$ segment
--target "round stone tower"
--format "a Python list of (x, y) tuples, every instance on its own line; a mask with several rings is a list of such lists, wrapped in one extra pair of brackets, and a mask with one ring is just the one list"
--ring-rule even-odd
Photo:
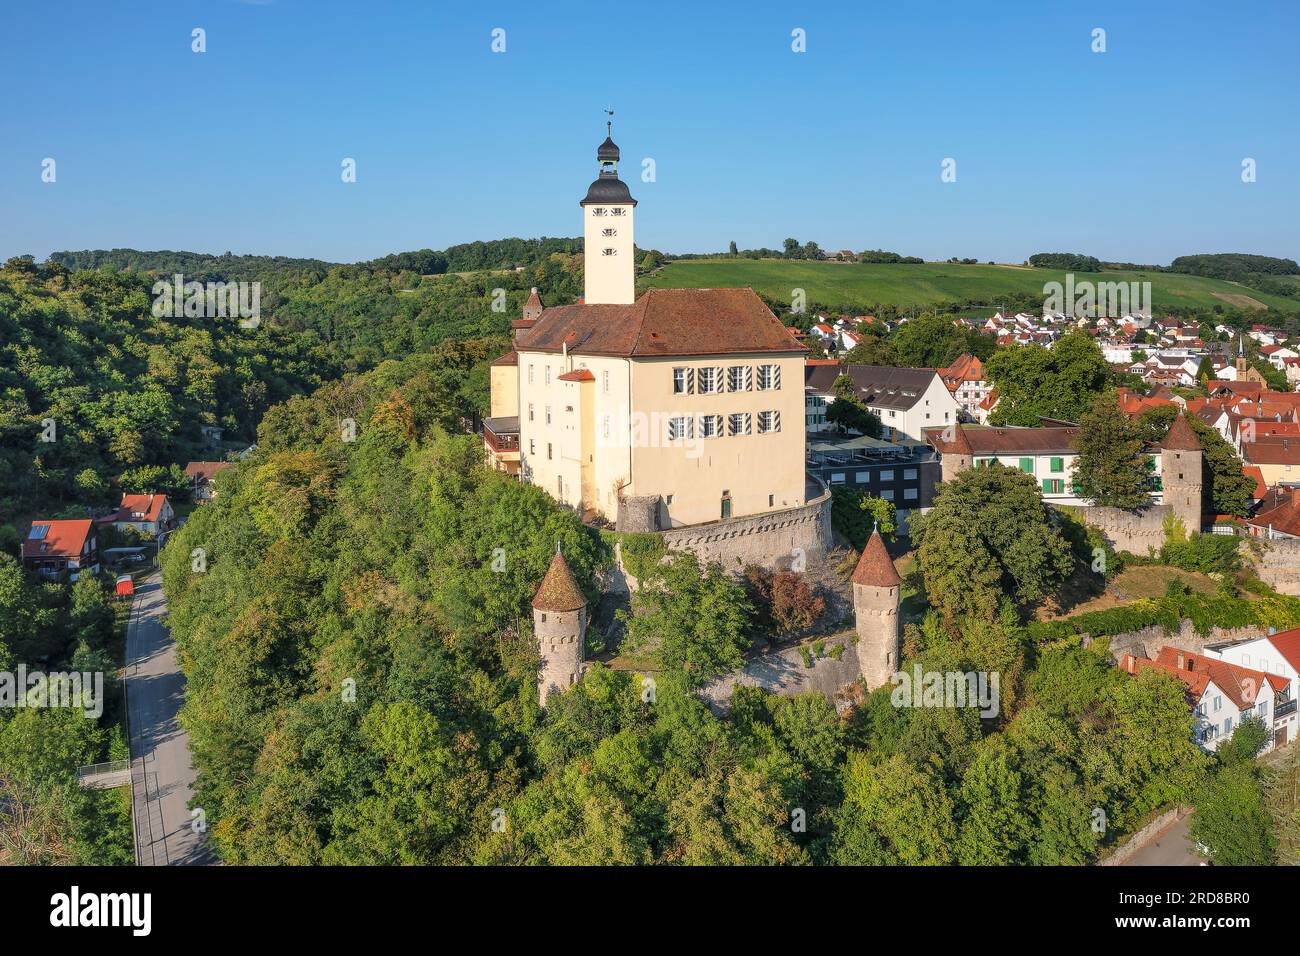
[(868, 690), (884, 685), (899, 668), (901, 645), (899, 625), (899, 603), (902, 583), (878, 531), (873, 531), (861, 555), (851, 579), (856, 626), (859, 639), (857, 647), (860, 671)]
[(581, 678), (583, 666), (587, 603), (558, 547), (556, 553), (532, 602), (533, 614), (533, 630), (541, 658), (538, 679), (539, 701), (544, 707), (550, 695), (571, 686)]
[(1202, 530), (1202, 500), (1203, 486), (1202, 469), (1203, 453), (1199, 442), (1183, 414), (1179, 412), (1161, 445), (1163, 503), (1169, 506), (1173, 514), (1180, 519), (1188, 536)]

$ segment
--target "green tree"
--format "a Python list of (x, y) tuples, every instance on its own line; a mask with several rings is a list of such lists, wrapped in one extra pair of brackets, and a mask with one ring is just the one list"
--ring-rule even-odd
[(702, 567), (695, 555), (683, 552), (656, 566), (650, 577), (640, 584), (632, 614), (619, 612), (626, 625), (629, 650), (649, 650), (663, 668), (682, 672), (692, 685), (701, 685), (719, 675), (740, 666), (749, 643), (747, 633), (753, 612), (743, 589), (716, 563)]
[(991, 384), (999, 393), (999, 402), (991, 417), (992, 424), (1035, 426), (1042, 416), (1077, 422), (1107, 384), (1111, 372), (1098, 345), (1085, 332), (1071, 332), (1058, 339), (1050, 349), (1034, 346), (998, 350), (987, 359), (986, 368)]
[(841, 430), (856, 432), (878, 439), (882, 433), (882, 424), (878, 416), (866, 406), (859, 396), (857, 387), (852, 377), (848, 375), (840, 375), (834, 380), (833, 387), (836, 399), (828, 404), (826, 413), (827, 421), (838, 426)]
[(1148, 469), (1149, 456), (1146, 452), (1137, 427), (1120, 409), (1114, 394), (1099, 395), (1080, 422), (1072, 479), (1082, 495), (1097, 505), (1133, 510), (1150, 502), (1150, 473)]
[(986, 468), (970, 469), (938, 487), (932, 509), (927, 513), (913, 515), (909, 524), (929, 600), (949, 620), (969, 614), (992, 621), (1005, 594), (1021, 609), (1043, 598), (1066, 577), (1073, 565), (1070, 546), (1055, 527), (1032, 476), (996, 464)]
[(1274, 863), (1276, 843), (1271, 830), (1271, 820), (1264, 807), (1264, 797), (1258, 771), (1251, 762), (1242, 762), (1221, 768), (1198, 792), (1195, 799), (1195, 812), (1189, 822), (1189, 835), (1193, 841), (1207, 848), (1209, 861), (1221, 866), (1265, 866)]

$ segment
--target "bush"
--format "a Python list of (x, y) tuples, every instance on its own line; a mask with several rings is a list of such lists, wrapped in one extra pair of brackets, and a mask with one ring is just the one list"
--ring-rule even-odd
[(1161, 561), (1184, 570), (1208, 573), (1235, 571), (1239, 566), (1238, 540), (1236, 536), (1193, 533), (1190, 537), (1182, 540), (1174, 538), (1166, 541), (1160, 552)]
[(809, 585), (805, 576), (791, 572), (772, 572), (754, 565), (744, 567), (743, 575), (744, 585), (749, 597), (757, 612), (760, 627), (780, 633), (787, 633), (804, 629), (812, 625), (825, 610), (825, 600)]

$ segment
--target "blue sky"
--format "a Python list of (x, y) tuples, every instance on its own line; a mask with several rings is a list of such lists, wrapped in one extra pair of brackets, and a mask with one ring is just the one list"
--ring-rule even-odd
[[(593, 176), (605, 105), (613, 105), (625, 176), (638, 200), (637, 244), (677, 252), (779, 245), (787, 235), (833, 248), (883, 248), (933, 259), (954, 256), (1017, 262), (1036, 251), (1077, 251), (1112, 260), (1163, 263), (1182, 253), (1233, 251), (1300, 257), (1300, 74), (1294, 44), (1300, 32), (1300, 3), (822, 3), (492, 3), (189, 0), (85, 2), (7, 0), (0, 10), (0, 79), (8, 95), (0, 117), (0, 256), (116, 246), (307, 256), (343, 261), (502, 236), (580, 235), (579, 200)], [(357, 160), (357, 183), (340, 182), (342, 158)], [(190, 52), (194, 27), (207, 30), (207, 53)], [(41, 161), (57, 161), (57, 183), (41, 183)], [(957, 182), (940, 182), (941, 162), (956, 159)], [(506, 30), (506, 53), (491, 52), (491, 30)], [(1242, 184), (1241, 162), (1256, 160), (1258, 181)], [(806, 30), (807, 53), (790, 50), (794, 28)], [(639, 179), (645, 156), (656, 161), (656, 182)], [(1096, 27), (1106, 29), (1106, 53), (1090, 51)]]

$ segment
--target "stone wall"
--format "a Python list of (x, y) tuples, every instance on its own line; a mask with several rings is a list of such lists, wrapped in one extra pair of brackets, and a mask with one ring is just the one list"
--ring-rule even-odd
[(1115, 508), (1095, 506), (1071, 507), (1070, 511), (1077, 513), (1086, 524), (1097, 527), (1116, 550), (1146, 557), (1153, 548), (1158, 553), (1164, 542), (1164, 517), (1172, 511), (1166, 505), (1151, 505), (1137, 513)]
[[(1205, 645), (1254, 638), (1264, 635), (1265, 629), (1258, 626), (1246, 626), (1235, 628), (1213, 627), (1208, 635), (1202, 635), (1197, 632), (1192, 621), (1183, 618), (1177, 631), (1169, 634), (1160, 624), (1134, 631), (1109, 636), (1110, 652), (1117, 664), (1126, 653), (1154, 658), (1162, 646), (1170, 646), (1197, 653), (1203, 652)], [(1092, 642), (1086, 634), (1083, 642), (1086, 647)]]
[[(701, 689), (700, 696), (718, 713), (729, 709), (731, 699), (737, 686), (757, 686), (777, 695), (789, 696), (810, 691), (820, 691), (834, 703), (839, 713), (850, 705), (849, 696), (840, 694), (860, 679), (857, 645), (851, 632), (823, 639), (823, 655), (813, 661), (813, 667), (807, 667), (800, 647), (807, 648), (812, 654), (812, 642), (785, 648), (752, 658), (742, 670), (722, 677)], [(838, 661), (831, 654), (832, 647), (843, 647)]]
[(1260, 579), (1280, 593), (1300, 597), (1300, 540), (1292, 539), (1274, 539), (1259, 541), (1263, 546), (1263, 555), (1256, 560), (1256, 567)]
[(763, 514), (659, 531), (668, 550), (689, 550), (702, 560), (719, 562), (726, 570), (737, 571), (750, 563), (772, 568), (789, 559), (797, 548), (810, 558), (824, 554), (832, 545), (831, 514), (831, 496), (829, 490), (803, 506)]

